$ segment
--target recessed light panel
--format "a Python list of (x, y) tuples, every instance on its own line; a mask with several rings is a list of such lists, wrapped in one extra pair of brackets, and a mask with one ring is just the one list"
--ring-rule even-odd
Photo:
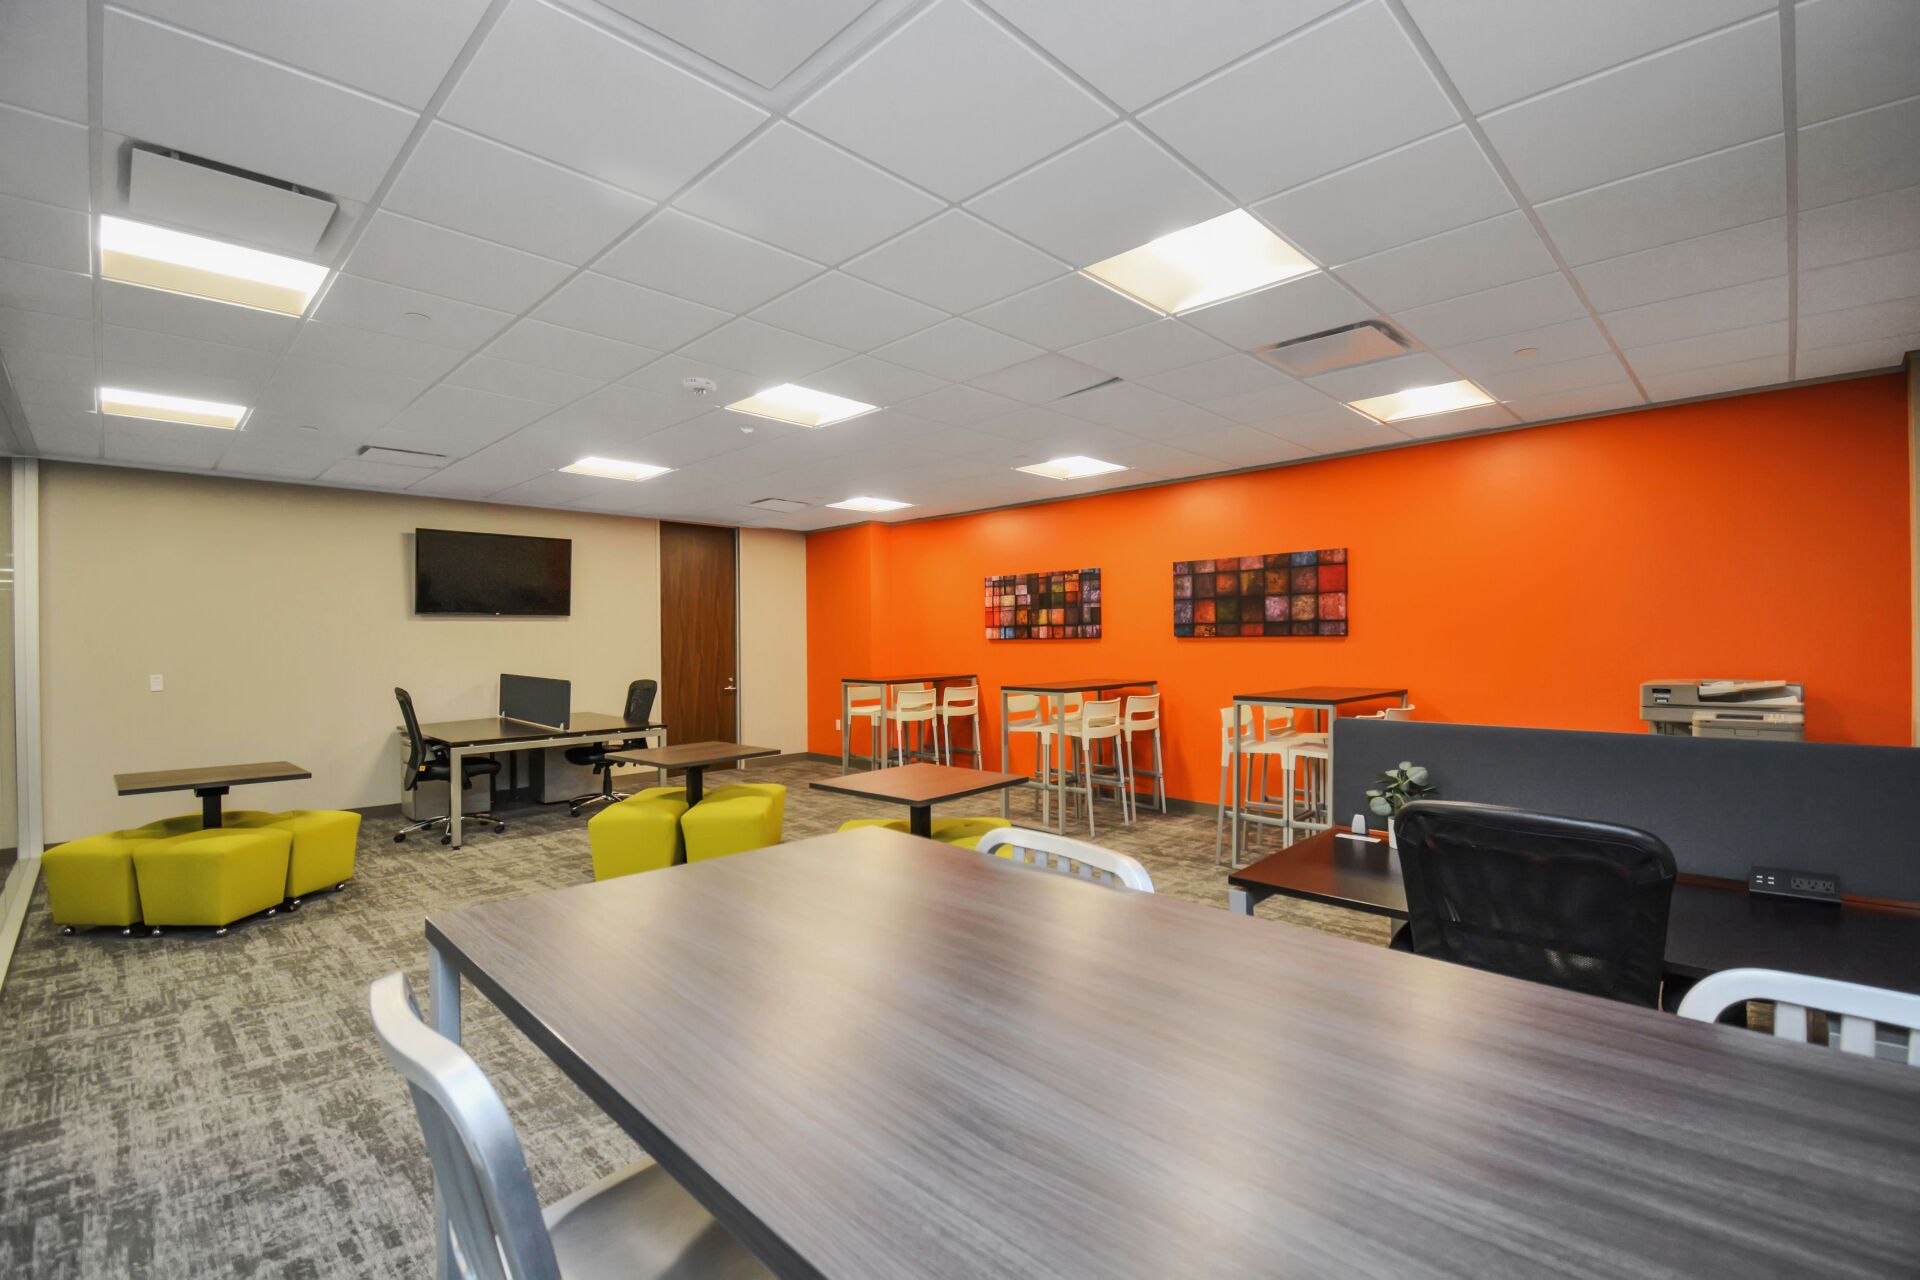
[(1164, 313), (1177, 314), (1258, 290), (1317, 269), (1310, 261), (1244, 210), (1235, 210), (1082, 269), (1084, 274)]
[(874, 410), (876, 406), (792, 384), (783, 384), (725, 406), (729, 410), (811, 428), (824, 427)]
[(250, 411), (247, 406), (103, 386), (99, 392), (101, 413), (109, 415), (224, 429), (237, 429)]
[(100, 269), (103, 279), (292, 316), (302, 315), (328, 273), (325, 266), (152, 225), (104, 215), (99, 220)]
[(843, 501), (826, 504), (833, 508), (867, 512), (887, 512), (907, 508), (914, 505), (893, 500), (868, 496), (856, 496)]
[(1079, 479), (1127, 470), (1124, 466), (1085, 456), (1076, 455), (1053, 459), (1046, 462), (1019, 467), (1017, 471), (1063, 480)]
[(637, 481), (645, 480), (667, 473), (673, 469), (644, 463), (590, 456), (559, 469), (567, 473), (590, 476), (598, 478)]
[(1495, 403), (1494, 399), (1471, 381), (1460, 381), (1413, 388), (1390, 394), (1348, 402), (1350, 407), (1381, 423), (1387, 423), (1454, 412)]

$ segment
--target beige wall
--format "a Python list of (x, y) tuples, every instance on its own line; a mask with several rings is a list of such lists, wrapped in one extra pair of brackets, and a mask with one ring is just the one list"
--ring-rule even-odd
[(806, 539), (801, 533), (777, 530), (741, 529), (738, 539), (740, 740), (793, 753), (806, 751)]
[[(110, 779), (114, 772), (285, 758), (311, 769), (312, 780), (235, 789), (228, 804), (253, 809), (382, 805), (398, 800), (394, 685), (408, 687), (424, 720), (492, 714), (501, 671), (569, 678), (579, 707), (617, 712), (629, 680), (659, 674), (658, 526), (649, 520), (54, 463), (44, 465), (42, 496), (42, 629), (45, 831), (56, 841), (194, 809), (192, 794), (117, 798)], [(566, 619), (416, 618), (411, 611), (411, 533), (422, 525), (573, 539), (573, 613)], [(164, 692), (148, 692), (151, 673), (164, 676)], [(804, 627), (793, 628), (792, 645), (803, 652)], [(804, 564), (791, 579), (804, 596)]]

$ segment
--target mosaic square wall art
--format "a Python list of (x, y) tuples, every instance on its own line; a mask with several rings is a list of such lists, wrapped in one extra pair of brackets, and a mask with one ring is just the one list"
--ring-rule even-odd
[(1173, 564), (1174, 634), (1178, 637), (1341, 636), (1348, 635), (1348, 567), (1346, 547), (1309, 551), (1182, 562)]
[(985, 635), (987, 639), (1087, 639), (1101, 636), (1101, 602), (1100, 569), (1092, 568), (986, 577), (984, 587)]

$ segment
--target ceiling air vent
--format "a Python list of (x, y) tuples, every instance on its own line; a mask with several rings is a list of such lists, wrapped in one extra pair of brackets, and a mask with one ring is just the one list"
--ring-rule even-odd
[(1411, 348), (1408, 341), (1384, 322), (1372, 320), (1253, 350), (1252, 354), (1298, 378), (1364, 364), (1404, 354)]
[(393, 465), (426, 469), (436, 469), (448, 460), (448, 455), (420, 451), (377, 446), (362, 446), (357, 455), (365, 460)]
[(764, 498), (747, 504), (751, 507), (774, 512), (789, 513), (807, 509), (811, 504), (804, 501), (781, 498)]
[(1094, 390), (1113, 385), (1123, 380), (1117, 376), (1112, 376), (1066, 393), (1055, 398), (1061, 400), (1081, 395)]
[(180, 155), (136, 148), (132, 149), (128, 196), (128, 212), (136, 219), (186, 228), (296, 256), (312, 256), (338, 205), (275, 181)]

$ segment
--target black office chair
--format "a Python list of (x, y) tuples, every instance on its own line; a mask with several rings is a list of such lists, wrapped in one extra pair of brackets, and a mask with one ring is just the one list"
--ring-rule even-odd
[[(408, 756), (402, 790), (415, 791), (421, 782), (448, 781), (449, 815), (426, 819), (403, 827), (393, 836), (396, 843), (403, 842), (409, 833), (436, 827), (442, 828), (441, 844), (451, 844), (451, 817), (454, 805), (463, 801), (451, 784), (451, 756), (445, 747), (430, 743), (422, 733), (410, 695), (405, 689), (396, 687), (394, 692), (401, 711), (408, 742)], [(499, 760), (483, 757), (467, 757), (462, 759), (460, 791), (464, 792), (474, 777), (498, 775), (500, 768)], [(504, 832), (505, 824), (490, 812), (463, 814), (463, 821), (491, 822), (495, 833)]]
[[(587, 805), (614, 802), (629, 795), (613, 789), (612, 774), (618, 763), (611, 756), (647, 745), (647, 739), (631, 739), (622, 742), (592, 744), (567, 749), (564, 756), (569, 763), (590, 766), (602, 779), (602, 790), (576, 797), (569, 801), (570, 813), (575, 816)], [(630, 682), (622, 717), (630, 724), (649, 724), (658, 689), (657, 680), (645, 679)]]
[(1487, 805), (1425, 800), (1407, 803), (1396, 816), (1396, 834), (1409, 915), (1405, 939), (1395, 938), (1396, 949), (1625, 1002), (1657, 1007), (1671, 894), (1676, 874), (1674, 857), (1658, 836), (1628, 827)]

